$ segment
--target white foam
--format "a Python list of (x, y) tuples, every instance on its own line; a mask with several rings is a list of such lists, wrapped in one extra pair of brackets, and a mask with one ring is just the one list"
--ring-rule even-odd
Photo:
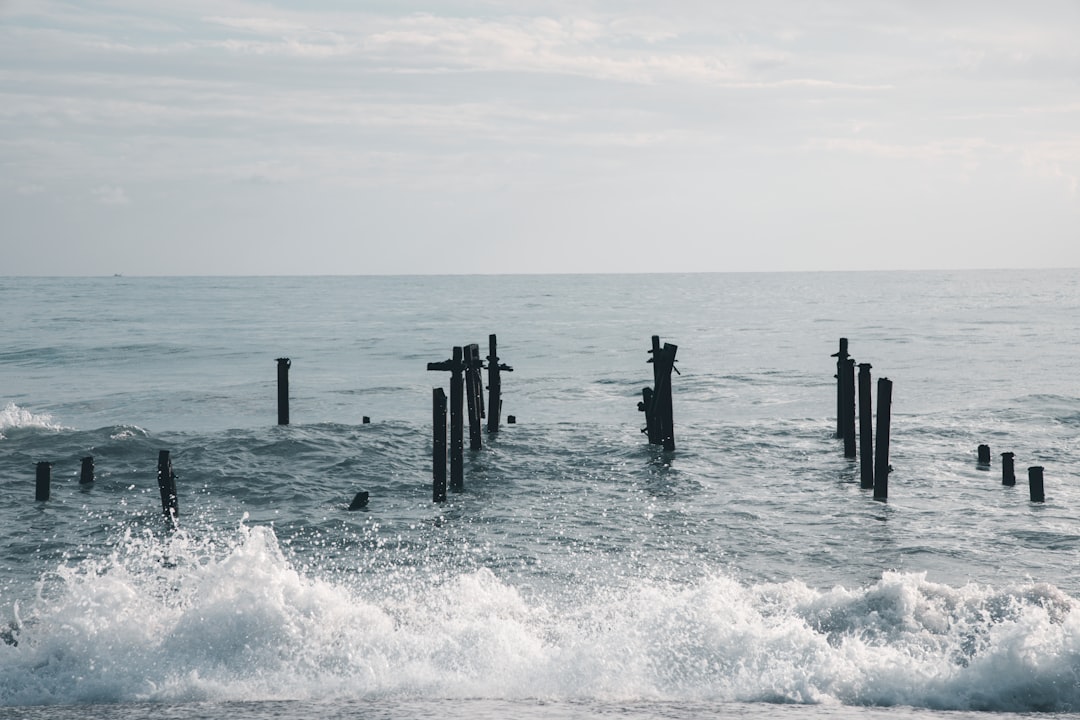
[[(38, 428), (52, 430), (60, 430), (64, 428), (53, 422), (52, 416), (47, 413), (34, 413), (18, 406), (12, 402), (8, 402), (6, 406), (0, 410), (0, 431), (11, 428)], [(4, 437), (0, 433), (0, 438)]]
[(181, 533), (165, 542), (149, 534), (126, 534), (110, 556), (61, 567), (42, 580), (38, 598), (21, 604), (17, 646), (0, 645), (0, 704), (402, 697), (449, 697), (786, 702), (999, 710), (1076, 710), (1080, 705), (1074, 670), (1080, 663), (1080, 623), (1073, 600), (1049, 585), (949, 587), (928, 582), (922, 574), (889, 573), (867, 588), (818, 591), (797, 582), (748, 586), (718, 574), (686, 585), (628, 581), (625, 586), (564, 588), (553, 595), (531, 597), (486, 568), (442, 576), (407, 567), (348, 584), (310, 577), (290, 565), (270, 528), (241, 526), (234, 534), (199, 540)]

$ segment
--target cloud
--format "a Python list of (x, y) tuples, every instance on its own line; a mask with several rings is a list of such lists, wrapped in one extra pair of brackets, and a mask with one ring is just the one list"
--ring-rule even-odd
[(130, 200), (123, 188), (119, 186), (101, 185), (92, 190), (92, 194), (101, 204), (111, 206), (122, 206), (130, 204)]

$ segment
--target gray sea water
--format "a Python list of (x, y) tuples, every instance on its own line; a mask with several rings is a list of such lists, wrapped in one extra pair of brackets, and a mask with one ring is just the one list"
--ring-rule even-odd
[[(1080, 712), (1080, 521), (1080, 391), (1075, 371), (1080, 341), (1080, 271), (1038, 271), (594, 276), (237, 278), (0, 278), (0, 628), (0, 717), (386, 717), (791, 717), (923, 718)], [(465, 457), (465, 492), (431, 502), (431, 391), (450, 375), (425, 369), (457, 345), (486, 342), (492, 332), (499, 338), (505, 412), (518, 418)], [(893, 382), (889, 502), (874, 501), (835, 436), (835, 358), (839, 337), (849, 337), (851, 355)], [(651, 379), (650, 336), (679, 346), (674, 382), (675, 452), (648, 445), (637, 403)], [(157, 452), (171, 450), (181, 513), (176, 531), (164, 523), (156, 480)], [(276, 426), (276, 357), (291, 357), (291, 425)], [(50, 501), (34, 502), (35, 463), (54, 463)], [(1046, 502), (1028, 500), (1026, 468), (1045, 467)], [(1017, 486), (1001, 485), (1000, 452), (1016, 453)], [(80, 457), (95, 457), (96, 482), (79, 485)], [(367, 509), (349, 513), (348, 502), (362, 488), (371, 494)], [(992, 447), (992, 467), (977, 467), (976, 446)]]

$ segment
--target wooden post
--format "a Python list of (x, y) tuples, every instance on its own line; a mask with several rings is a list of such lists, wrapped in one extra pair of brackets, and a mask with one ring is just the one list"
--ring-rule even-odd
[(497, 354), (497, 339), (495, 334), (490, 334), (489, 338), (488, 373), (488, 394), (487, 433), (498, 433), (502, 406), (501, 391), (501, 371), (513, 372), (513, 368), (505, 364), (500, 364)]
[(80, 485), (93, 484), (95, 480), (95, 470), (94, 459), (92, 456), (88, 456), (81, 459)]
[(289, 370), (292, 361), (288, 358), (278, 358), (277, 361), (278, 425), (288, 425), (290, 421), (289, 414)]
[(874, 500), (886, 500), (888, 496), (888, 482), (890, 470), (889, 457), (891, 410), (892, 382), (886, 378), (879, 378), (877, 388), (877, 414), (875, 467), (874, 478)]
[(864, 489), (872, 489), (874, 485), (874, 464), (872, 440), (872, 408), (870, 363), (860, 363), (858, 380), (859, 418), (859, 442), (861, 481), (860, 486)]
[(653, 364), (654, 383), (652, 387), (643, 388), (642, 393), (643, 400), (638, 405), (639, 410), (645, 412), (646, 418), (646, 427), (644, 431), (647, 435), (649, 444), (661, 444), (662, 440), (659, 419), (656, 410), (658, 399), (656, 389), (660, 386), (661, 368), (661, 349), (659, 336), (653, 335), (651, 341), (650, 359), (646, 362)]
[(164, 515), (169, 519), (171, 524), (175, 526), (178, 515), (178, 500), (174, 474), (170, 457), (170, 451), (162, 449), (159, 453), (157, 476), (163, 511)]
[(991, 462), (991, 451), (989, 445), (983, 444), (979, 444), (977, 451), (977, 463), (980, 469), (988, 469)]
[(465, 362), (466, 370), (465, 374), (467, 402), (469, 415), (470, 437), (470, 450), (477, 451), (482, 449), (482, 427), (481, 420), (484, 416), (481, 373), (482, 365), (477, 344), (471, 344), (465, 347)]
[(446, 422), (447, 400), (445, 392), (442, 388), (433, 388), (433, 502), (442, 502), (446, 501), (447, 479), (447, 429)]
[(855, 394), (855, 360), (849, 357), (844, 362), (842, 371), (844, 382), (844, 415), (843, 432), (845, 457), (850, 458), (856, 457)]
[(674, 365), (678, 347), (672, 344), (664, 343), (662, 355), (661, 379), (657, 385), (654, 405), (656, 409), (660, 439), (665, 451), (671, 452), (675, 450), (671, 374), (675, 369)]
[(848, 338), (840, 338), (839, 343), (839, 351), (831, 356), (837, 358), (837, 371), (836, 375), (837, 383), (837, 424), (835, 437), (840, 438), (844, 437), (844, 425), (843, 425), (845, 401), (844, 392), (843, 365), (849, 356), (848, 351)]
[(1012, 452), (1006, 452), (1001, 454), (1002, 462), (1002, 484), (1006, 486), (1015, 486), (1015, 481), (1014, 460), (1015, 454)]
[(463, 420), (464, 382), (463, 374), (465, 367), (463, 360), (463, 347), (454, 346), (452, 359), (427, 365), (427, 370), (451, 370), (450, 393), (450, 491), (455, 492), (464, 492), (463, 472), (463, 458), (464, 436)]
[(1044, 468), (1041, 466), (1032, 466), (1028, 468), (1029, 480), (1029, 493), (1031, 502), (1044, 502), (1044, 481), (1043, 474)]
[(38, 462), (36, 466), (36, 490), (35, 497), (36, 501), (48, 501), (50, 498), (51, 484), (51, 474), (52, 464), (48, 462)]

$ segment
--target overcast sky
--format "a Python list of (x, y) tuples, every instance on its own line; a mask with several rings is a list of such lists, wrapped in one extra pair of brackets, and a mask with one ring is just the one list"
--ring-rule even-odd
[(0, 0), (0, 274), (315, 274), (723, 271), (997, 267), (1080, 267), (1080, 2), (1031, 0), (771, 0), (365, 1), (120, 0), (97, 2)]

